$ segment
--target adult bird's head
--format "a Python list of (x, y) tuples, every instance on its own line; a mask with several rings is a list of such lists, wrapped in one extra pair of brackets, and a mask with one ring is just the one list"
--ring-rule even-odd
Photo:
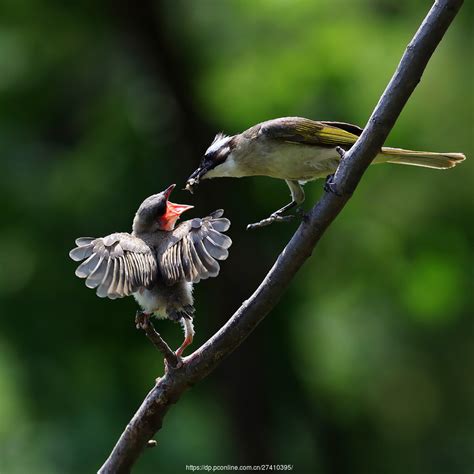
[(232, 153), (236, 146), (238, 136), (229, 136), (219, 133), (206, 151), (201, 161), (199, 166), (189, 177), (186, 183), (186, 189), (192, 193), (194, 189), (199, 183), (201, 179), (207, 179), (217, 177), (232, 176), (231, 171), (233, 169), (232, 162), (233, 162)]
[(194, 207), (189, 205), (180, 204), (176, 204), (169, 201), (169, 197), (176, 185), (174, 183), (165, 190), (149, 197), (144, 200), (136, 213), (133, 223), (133, 233), (139, 233), (161, 231), (172, 231), (177, 221), (182, 213)]

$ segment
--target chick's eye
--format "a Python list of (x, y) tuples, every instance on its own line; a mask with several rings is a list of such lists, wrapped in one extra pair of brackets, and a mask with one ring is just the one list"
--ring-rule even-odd
[(155, 213), (156, 217), (159, 217), (165, 214), (166, 208), (166, 202), (162, 201), (164, 202), (159, 203), (155, 209)]

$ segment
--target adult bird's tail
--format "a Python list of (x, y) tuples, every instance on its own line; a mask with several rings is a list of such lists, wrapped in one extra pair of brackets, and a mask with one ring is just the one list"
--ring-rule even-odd
[(382, 153), (378, 155), (374, 161), (374, 163), (387, 163), (403, 164), (430, 168), (439, 169), (447, 169), (455, 166), (465, 160), (465, 155), (461, 153), (444, 153), (417, 151), (407, 150), (398, 148), (384, 147), (382, 149)]

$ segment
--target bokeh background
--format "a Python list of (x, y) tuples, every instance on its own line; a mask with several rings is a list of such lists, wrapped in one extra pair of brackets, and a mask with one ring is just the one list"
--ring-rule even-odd
[[(201, 282), (195, 291), (197, 310), (195, 349), (215, 332), (253, 291), (296, 228), (296, 223), (246, 233), (245, 227), (288, 201), (286, 184), (266, 177), (204, 182), (193, 197), (180, 189), (217, 131), (235, 133), (268, 118), (292, 115), (365, 124), (407, 44), (432, 2), (417, 0), (324, 0), (78, 1), (2, 0), (0, 7), (0, 194), (2, 206), (0, 244), (0, 472), (4, 474), (92, 473), (101, 465), (128, 421), (163, 368), (162, 358), (133, 324), (136, 306), (132, 298), (116, 301), (101, 300), (74, 275), (75, 264), (67, 257), (75, 237), (130, 229), (134, 212), (143, 198), (178, 182), (173, 200), (196, 205), (189, 217), (223, 207), (232, 221), (233, 248), (218, 279)], [(471, 473), (474, 464), (473, 187), (474, 170), (472, 2), (466, 2), (387, 141), (388, 145), (435, 151), (464, 151), (471, 159), (449, 172), (385, 165), (369, 169), (352, 200), (331, 227), (280, 303), (238, 351), (171, 409), (157, 438), (158, 447), (143, 454), (134, 473), (184, 473), (186, 464), (293, 464), (295, 473)], [(182, 338), (180, 327), (164, 320), (157, 327), (171, 345), (178, 346)], [(307, 208), (322, 193), (322, 182), (307, 184)]]

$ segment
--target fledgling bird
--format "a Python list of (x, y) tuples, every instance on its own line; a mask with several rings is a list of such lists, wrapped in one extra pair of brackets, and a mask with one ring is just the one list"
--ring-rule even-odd
[[(331, 175), (335, 172), (340, 162), (342, 150), (347, 150), (355, 143), (362, 131), (358, 126), (341, 122), (317, 121), (299, 117), (283, 117), (260, 123), (235, 136), (217, 135), (203, 157), (199, 166), (187, 180), (186, 189), (192, 192), (194, 187), (203, 179), (222, 177), (267, 176), (285, 180), (291, 192), (291, 202), (273, 213), (269, 218), (247, 228), (251, 228), (269, 224), (275, 221), (286, 220), (283, 214), (288, 210), (303, 203), (305, 196), (302, 186), (305, 182)], [(465, 156), (461, 153), (440, 153), (408, 150), (397, 148), (383, 147), (372, 163), (392, 163), (439, 169), (451, 168), (464, 160)]]
[(150, 196), (143, 201), (135, 215), (131, 234), (126, 232), (114, 233), (102, 238), (81, 237), (75, 241), (77, 246), (69, 254), (74, 261), (83, 261), (76, 270), (76, 276), (86, 279), (85, 283), (88, 288), (95, 288), (98, 296), (113, 299), (133, 295), (142, 309), (138, 316), (146, 319), (153, 315), (181, 322), (184, 329), (185, 339), (176, 352), (179, 357), (194, 338), (193, 320), (194, 312), (192, 290), (193, 284), (207, 278), (217, 276), (220, 269), (218, 261), (225, 260), (232, 242), (228, 236), (223, 234), (230, 226), (230, 221), (222, 216), (224, 211), (218, 210), (203, 218), (196, 218), (183, 222), (175, 227), (177, 221), (182, 213), (194, 206), (171, 203), (168, 198), (175, 187), (174, 183), (161, 193)]

